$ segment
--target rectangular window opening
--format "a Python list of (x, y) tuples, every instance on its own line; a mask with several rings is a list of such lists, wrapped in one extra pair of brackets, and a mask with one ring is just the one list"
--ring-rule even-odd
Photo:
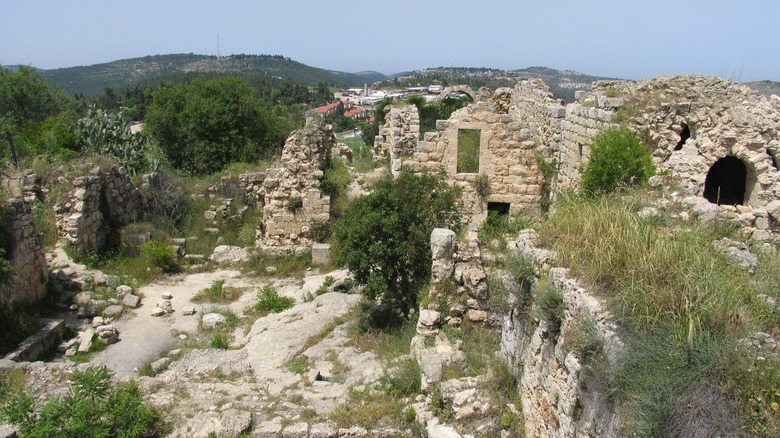
[(479, 173), (479, 168), (480, 142), (481, 130), (477, 129), (458, 129), (458, 136), (457, 165), (457, 173)]

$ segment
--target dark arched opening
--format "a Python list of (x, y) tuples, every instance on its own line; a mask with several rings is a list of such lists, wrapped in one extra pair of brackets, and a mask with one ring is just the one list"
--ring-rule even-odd
[(706, 177), (705, 182), (704, 197), (709, 201), (713, 203), (727, 205), (741, 205), (744, 203), (747, 175), (747, 166), (739, 159), (732, 156), (728, 156), (718, 160), (710, 169)]
[(681, 139), (680, 140), (676, 146), (674, 150), (677, 151), (681, 150), (686, 141), (691, 137), (691, 134), (689, 126), (683, 122), (682, 126), (682, 130), (680, 134)]

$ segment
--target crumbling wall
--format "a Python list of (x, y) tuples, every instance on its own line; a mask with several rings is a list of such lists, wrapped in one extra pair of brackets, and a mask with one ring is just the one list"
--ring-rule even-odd
[(0, 306), (18, 302), (31, 303), (38, 301), (45, 295), (47, 287), (48, 273), (43, 236), (39, 232), (33, 220), (32, 203), (23, 197), (11, 198), (1, 207), (5, 210), (2, 215), (3, 221), (2, 225), (8, 240), (6, 257), (9, 261), (12, 269), (11, 275), (7, 282), (0, 282)]
[(420, 136), (420, 128), (419, 113), (417, 107), (413, 105), (406, 105), (401, 107), (385, 106), (385, 125), (381, 127), (375, 140), (374, 153), (376, 158), (390, 156), (391, 161), (391, 171), (394, 177), (399, 174), (405, 162), (411, 158)]
[(780, 153), (780, 112), (774, 103), (744, 85), (716, 77), (686, 76), (666, 76), (633, 82), (623, 81), (601, 81), (594, 83), (592, 93), (578, 93), (578, 101), (567, 106), (561, 134), (561, 144), (558, 152), (561, 164), (559, 171), (558, 189), (576, 189), (580, 179), (579, 168), (588, 161), (590, 139), (600, 130), (620, 123), (637, 132), (644, 144), (651, 148), (658, 171), (672, 174), (682, 183), (680, 188), (690, 195), (703, 196), (706, 177), (713, 164), (723, 157), (737, 157), (747, 168), (744, 204), (762, 208), (780, 197), (780, 176), (778, 172)]
[[(502, 114), (497, 111), (496, 104), (491, 102), (478, 102), (457, 110), (449, 119), (437, 121), (437, 131), (426, 133), (424, 140), (419, 142), (411, 160), (406, 162), (415, 172), (444, 172), (450, 182), (462, 190), (462, 209), (465, 221), (475, 226), (486, 218), (488, 203), (510, 203), (510, 214), (521, 212), (532, 215), (540, 212), (544, 179), (542, 172), (538, 165), (535, 141), (530, 130), (526, 129), (509, 114)], [(458, 173), (458, 137), (461, 129), (480, 129), (479, 168), (478, 173)], [(487, 187), (480, 185), (480, 178), (487, 179)]]
[(92, 168), (89, 175), (73, 178), (74, 188), (55, 205), (56, 220), (59, 236), (69, 242), (79, 254), (101, 251), (107, 246), (110, 234), (117, 229), (143, 217), (143, 199), (124, 167), (113, 166), (105, 171), (97, 166)]
[(262, 228), (258, 234), (258, 246), (264, 251), (271, 253), (299, 253), (311, 248), (314, 241), (312, 235), (312, 227), (319, 223), (328, 221), (330, 217), (330, 197), (322, 192), (321, 183), (331, 152), (335, 145), (335, 138), (330, 127), (310, 120), (304, 129), (294, 131), (285, 143), (280, 160), (269, 168), (263, 181), (264, 200)]
[[(522, 232), (515, 244), (521, 256), (535, 264), (537, 276), (531, 281), (534, 298), (541, 288), (551, 288), (562, 297), (563, 309), (555, 321), (533, 316), (540, 314), (532, 309), (537, 303), (511, 303), (513, 308), (503, 321), (502, 330), (501, 352), (508, 365), (519, 372), (520, 387), (526, 436), (541, 437), (620, 437), (620, 414), (608, 399), (610, 391), (607, 377), (600, 373), (617, 364), (619, 354), (625, 348), (617, 333), (617, 327), (602, 303), (563, 268), (552, 268), (544, 272), (540, 269), (548, 260), (550, 251), (536, 248), (533, 230)], [(579, 353), (575, 342), (578, 320), (592, 325), (599, 346), (598, 351), (587, 357)]]

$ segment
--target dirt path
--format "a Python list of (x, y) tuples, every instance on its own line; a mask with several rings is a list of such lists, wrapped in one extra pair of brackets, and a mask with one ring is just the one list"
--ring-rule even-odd
[[(195, 332), (202, 313), (215, 306), (211, 304), (194, 304), (190, 301), (195, 294), (219, 280), (225, 280), (225, 286), (255, 288), (262, 287), (263, 283), (241, 277), (240, 271), (219, 269), (212, 272), (176, 276), (165, 282), (148, 285), (140, 288), (137, 292), (143, 297), (140, 307), (134, 310), (132, 315), (126, 315), (113, 323), (120, 333), (120, 342), (109, 346), (103, 351), (92, 357), (91, 364), (104, 365), (115, 371), (119, 377), (127, 378), (137, 376), (136, 371), (146, 362), (157, 357), (164, 350), (179, 339), (173, 335), (178, 332)], [(171, 301), (174, 310), (172, 314), (161, 317), (151, 316), (151, 312), (162, 298), (163, 293), (170, 293), (173, 297)], [(198, 311), (195, 315), (186, 316), (182, 315), (182, 308), (193, 305)], [(241, 301), (230, 306), (236, 313), (241, 314)]]

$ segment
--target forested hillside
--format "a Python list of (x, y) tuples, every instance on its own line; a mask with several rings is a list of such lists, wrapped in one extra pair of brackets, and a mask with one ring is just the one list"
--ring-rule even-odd
[(361, 86), (365, 83), (385, 79), (384, 75), (374, 72), (349, 73), (330, 71), (309, 66), (279, 55), (249, 55), (241, 54), (222, 57), (190, 54), (171, 54), (150, 56), (121, 60), (89, 66), (73, 67), (41, 71), (46, 80), (61, 87), (69, 94), (82, 94), (90, 96), (103, 92), (106, 87), (116, 89), (135, 82), (178, 73), (205, 72), (256, 74), (289, 80), (298, 84), (311, 85), (322, 83), (334, 86)]

